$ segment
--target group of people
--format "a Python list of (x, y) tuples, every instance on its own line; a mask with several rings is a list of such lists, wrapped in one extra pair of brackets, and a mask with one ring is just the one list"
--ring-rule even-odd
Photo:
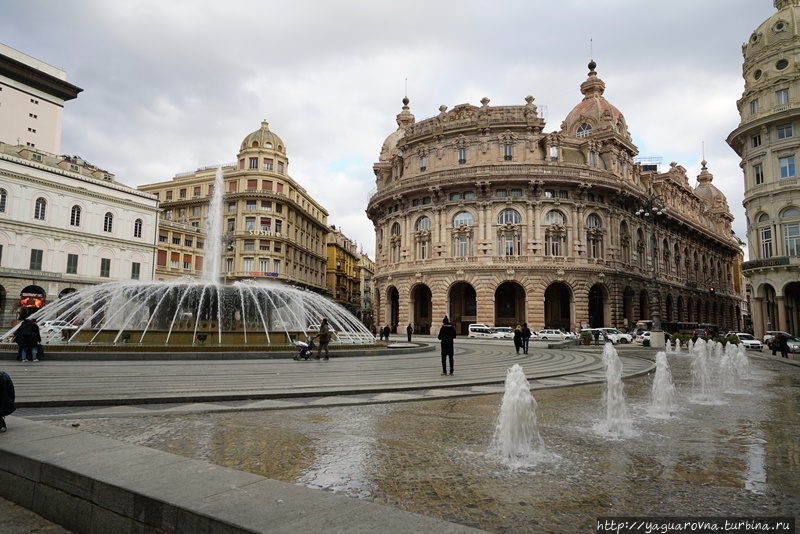
[(786, 336), (782, 334), (777, 334), (769, 340), (769, 346), (772, 350), (772, 354), (774, 357), (779, 350), (782, 358), (788, 358), (789, 347), (788, 346), (788, 340)]
[(14, 334), (14, 340), (18, 347), (18, 354), (17, 361), (27, 362), (29, 359), (34, 362), (38, 362), (40, 357), (43, 353), (41, 342), (41, 334), (36, 319), (24, 319), (17, 329)]
[(529, 341), (532, 336), (532, 333), (526, 322), (522, 325), (517, 325), (514, 331), (514, 337), (513, 337), (516, 353), (519, 354), (520, 350), (523, 350), (523, 354), (528, 354), (529, 345)]
[(380, 337), (380, 341), (384, 340), (388, 342), (391, 331), (390, 327), (387, 325), (382, 328), (376, 330), (373, 324), (372, 331), (373, 335), (376, 335), (376, 332)]

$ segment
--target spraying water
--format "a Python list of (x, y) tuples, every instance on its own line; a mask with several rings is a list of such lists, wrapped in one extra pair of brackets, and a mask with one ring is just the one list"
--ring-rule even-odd
[(208, 216), (206, 223), (207, 239), (206, 244), (208, 252), (208, 268), (204, 273), (203, 279), (207, 282), (215, 283), (219, 281), (219, 277), (221, 270), (221, 233), (224, 182), (222, 167), (217, 167), (213, 192), (209, 207)]
[(505, 385), (505, 391), (502, 401), (500, 413), (497, 419), (492, 448), (499, 455), (503, 462), (514, 468), (522, 467), (531, 463), (533, 453), (543, 452), (544, 445), (537, 426), (536, 410), (537, 404), (530, 391), (530, 385), (520, 365), (515, 364), (508, 370)]
[(622, 376), (623, 366), (615, 348), (612, 344), (606, 344), (603, 353), (603, 360), (606, 371), (606, 390), (604, 399), (606, 407), (606, 420), (603, 430), (615, 437), (626, 437), (632, 435), (632, 424), (629, 418), (623, 388)]
[(705, 340), (699, 338), (692, 348), (691, 354), (694, 358), (691, 364), (691, 372), (693, 385), (699, 392), (702, 398), (707, 399), (712, 398), (711, 381), (711, 369), (709, 352), (713, 351), (713, 347), (709, 347)]
[(675, 387), (673, 383), (671, 372), (665, 351), (656, 353), (656, 371), (651, 390), (651, 414), (658, 417), (669, 417), (674, 406), (675, 394)]

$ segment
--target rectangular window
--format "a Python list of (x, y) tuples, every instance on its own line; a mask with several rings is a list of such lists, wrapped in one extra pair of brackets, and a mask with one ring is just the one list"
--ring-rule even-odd
[(257, 204), (256, 200), (247, 200), (246, 203), (246, 210), (249, 211), (255, 211), (257, 208)]
[(283, 193), (284, 188), (284, 184), (282, 183), (277, 183), (276, 186), (276, 192), (279, 193)]
[(276, 211), (276, 213), (281, 214), (282, 212), (283, 205), (279, 203), (276, 203), (275, 207)]
[[(264, 211), (272, 211), (272, 202), (270, 201), (262, 201), (261, 205), (261, 209)], [(271, 186), (270, 189), (271, 191)]]
[(258, 158), (256, 157), (253, 157), (249, 158), (249, 169), (253, 170), (257, 170), (258, 168)]
[(106, 278), (110, 277), (110, 273), (111, 259), (107, 258), (101, 258), (100, 275), (102, 277), (106, 277)]
[(234, 232), (235, 230), (235, 219), (228, 219), (227, 222), (227, 232)]
[(277, 165), (277, 172), (283, 174), (284, 172), (284, 163), (279, 161)]
[(179, 190), (179, 198), (181, 199), (185, 199), (187, 194), (187, 190), (184, 188), (183, 188)]
[(755, 99), (750, 102), (750, 111), (751, 115), (754, 115), (758, 113), (759, 109), (759, 99)]
[(196, 248), (199, 249), (203, 249), (204, 247), (204, 242), (199, 240), (198, 240), (196, 244)]
[(195, 186), (193, 190), (193, 196), (196, 197), (200, 197), (201, 195), (201, 186)]
[(247, 217), (245, 220), (245, 231), (254, 231), (255, 229), (255, 224), (256, 218), (254, 217)]
[(229, 202), (228, 205), (228, 212), (231, 213), (235, 213), (236, 211), (236, 202)]
[(199, 206), (193, 206), (192, 209), (192, 215), (195, 216), (200, 216), (201, 214), (201, 207)]
[(785, 247), (787, 256), (800, 256), (800, 223), (784, 224)]
[(261, 217), (260, 222), (260, 230), (265, 231), (269, 231), (271, 228), (271, 218), (267, 217)]
[(792, 178), (796, 176), (795, 171), (795, 161), (793, 156), (788, 157), (779, 158), (779, 163), (781, 175), (782, 179), (788, 178)]
[(507, 190), (503, 189), (498, 189), (500, 190), (496, 190), (495, 195), (497, 197), (506, 197), (509, 195), (508, 194)]
[(459, 148), (458, 151), (458, 163), (461, 164), (465, 164), (466, 162), (466, 148)]
[(509, 161), (513, 159), (512, 145), (510, 144), (505, 144), (504, 147), (504, 159), (505, 161)]
[(275, 232), (279, 233), (282, 232), (282, 221), (280, 220), (276, 220), (275, 223)]
[(777, 138), (782, 139), (791, 138), (793, 135), (792, 124), (787, 124), (776, 127)]
[(511, 196), (514, 197), (522, 197), (522, 190), (520, 189), (512, 189), (511, 192)]
[(420, 169), (421, 171), (425, 171), (427, 168), (427, 156), (421, 156), (420, 159)]
[(180, 236), (173, 236), (172, 240), (172, 244), (176, 245), (180, 245)]
[[(259, 250), (262, 251), (269, 251), (270, 249), (270, 242), (268, 241), (260, 241), (259, 244)], [(265, 270), (267, 269), (263, 269), (261, 270)]]
[(783, 105), (787, 105), (789, 102), (789, 92), (788, 87), (787, 89), (783, 89), (776, 91), (776, 105), (780, 106)]
[(139, 280), (140, 278), (140, 274), (141, 264), (137, 262), (133, 262), (131, 268), (131, 279), (135, 280)]
[(764, 180), (763, 172), (763, 168), (761, 164), (757, 164), (753, 166), (753, 173), (754, 181), (755, 185), (763, 184)]
[(244, 244), (243, 250), (247, 251), (251, 251), (255, 250), (255, 242), (253, 241), (245, 241)]
[(282, 249), (280, 244), (276, 243), (275, 245), (274, 243), (273, 251), (276, 253), (280, 253)]
[(258, 186), (258, 180), (254, 179), (249, 179), (247, 182), (247, 191), (252, 192), (256, 191)]
[(751, 137), (751, 144), (752, 148), (756, 148), (760, 146), (761, 146), (761, 136), (762, 135), (758, 134)]
[(275, 259), (273, 263), (273, 272), (278, 273), (280, 273), (280, 268), (281, 264), (280, 260)]
[(167, 201), (171, 201), (173, 198), (173, 192), (170, 190), (165, 192), (165, 198)]
[(29, 269), (35, 271), (42, 271), (43, 251), (38, 249), (31, 249)]
[(234, 181), (232, 181), (228, 183), (228, 188), (229, 192), (233, 193), (237, 192), (238, 188), (238, 182)]
[(159, 242), (161, 242), (166, 243), (168, 240), (168, 236), (164, 235), (159, 235)]
[(269, 260), (267, 259), (259, 259), (259, 271), (262, 272), (269, 272)]
[(761, 259), (767, 259), (773, 257), (772, 242), (772, 235), (771, 228), (765, 228), (760, 230)]
[(78, 254), (68, 254), (67, 259), (66, 274), (77, 274), (78, 270)]
[(188, 247), (192, 247), (193, 245), (193, 239), (189, 238), (190, 239), (184, 239), (184, 246)]
[(271, 171), (273, 170), (273, 159), (268, 158), (264, 158), (264, 170)]
[(244, 258), (243, 261), (243, 268), (245, 272), (250, 272), (254, 271), (254, 258)]

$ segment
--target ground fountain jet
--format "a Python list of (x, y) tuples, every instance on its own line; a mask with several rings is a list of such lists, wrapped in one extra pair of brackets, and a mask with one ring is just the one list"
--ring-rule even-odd
[(604, 399), (606, 410), (606, 419), (604, 424), (598, 425), (601, 431), (616, 438), (622, 438), (631, 436), (633, 432), (632, 423), (629, 417), (624, 392), (622, 379), (623, 365), (613, 345), (609, 343), (604, 346), (603, 361), (606, 372), (606, 389)]
[(519, 468), (527, 466), (534, 462), (534, 454), (544, 452), (544, 444), (538, 429), (536, 413), (537, 404), (530, 391), (530, 385), (520, 364), (515, 364), (508, 370), (505, 385), (505, 391), (502, 401), (500, 413), (497, 419), (492, 448), (505, 464), (513, 468)]
[(671, 372), (665, 351), (656, 353), (656, 370), (651, 389), (651, 401), (650, 414), (656, 417), (668, 418), (674, 408), (675, 394), (675, 387), (673, 383)]
[[(71, 345), (93, 345), (123, 347), (191, 347), (195, 350), (230, 350), (235, 347), (283, 346), (317, 333), (314, 328), (325, 317), (334, 331), (332, 343), (352, 343), (365, 344), (375, 342), (371, 332), (350, 312), (335, 302), (317, 293), (276, 281), (238, 281), (232, 284), (220, 284), (221, 247), (222, 243), (221, 227), (223, 199), (222, 168), (218, 168), (209, 213), (207, 232), (208, 269), (201, 280), (189, 278), (166, 282), (123, 281), (91, 286), (66, 295), (40, 309), (32, 316), (41, 321), (57, 320), (73, 324), (75, 328), (62, 330), (63, 341)], [(0, 342), (8, 342), (15, 328), (0, 337)]]

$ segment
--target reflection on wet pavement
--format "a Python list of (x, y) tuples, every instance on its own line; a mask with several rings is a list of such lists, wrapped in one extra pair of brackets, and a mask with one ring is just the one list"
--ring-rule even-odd
[(489, 451), (502, 396), (496, 395), (418, 402), (345, 407), (58, 421), (65, 426), (80, 421), (80, 429), (278, 479), (381, 503), (494, 532), (593, 532), (597, 516), (793, 516), (800, 507), (800, 369), (761, 359), (753, 360), (750, 377), (742, 381), (735, 393), (716, 392), (714, 402), (695, 402), (701, 395), (693, 389), (689, 355), (668, 355), (676, 391), (675, 410), (670, 418), (648, 416), (653, 375), (626, 380), (623, 385), (633, 426), (633, 438), (613, 439), (597, 434), (594, 426), (605, 417), (603, 384), (535, 391), (539, 429), (547, 451), (534, 465), (512, 471)]

